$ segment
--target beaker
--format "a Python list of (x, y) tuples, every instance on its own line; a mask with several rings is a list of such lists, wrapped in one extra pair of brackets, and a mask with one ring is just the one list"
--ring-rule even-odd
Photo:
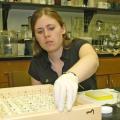
[(1, 47), (1, 55), (4, 56), (12, 56), (17, 55), (17, 34), (15, 32), (11, 31), (2, 31), (0, 34), (0, 39), (1, 45), (0, 49)]

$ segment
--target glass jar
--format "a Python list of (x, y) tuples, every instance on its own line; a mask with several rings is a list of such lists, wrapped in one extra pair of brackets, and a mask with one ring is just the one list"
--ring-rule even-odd
[(0, 34), (0, 55), (3, 56), (13, 56), (17, 55), (17, 34), (13, 31), (1, 31)]
[(22, 24), (21, 27), (21, 32), (20, 30), (21, 34), (21, 39), (25, 40), (26, 39), (28, 38), (28, 26), (29, 28), (28, 24)]
[[(19, 32), (18, 39), (18, 55), (21, 55), (19, 56), (24, 55), (32, 55), (32, 32), (30, 28), (29, 30), (29, 25), (27, 24), (22, 24), (21, 27), (20, 34)], [(21, 48), (22, 50), (24, 52), (21, 52)]]
[(32, 39), (32, 32), (30, 28), (29, 30), (29, 25), (27, 24), (23, 24), (22, 23), (20, 32), (21, 36), (21, 40), (25, 40), (23, 41), (27, 40)]

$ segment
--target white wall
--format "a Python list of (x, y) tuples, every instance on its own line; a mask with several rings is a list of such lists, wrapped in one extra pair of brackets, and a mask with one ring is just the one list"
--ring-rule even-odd
[(32, 16), (30, 15), (34, 12), (31, 10), (20, 10), (12, 9), (9, 11), (8, 20), (8, 30), (18, 30), (16, 31), (20, 30), (21, 24), (28, 24), (28, 16)]
[[(16, 31), (20, 30), (21, 24), (28, 24), (28, 16), (31, 16), (34, 11), (32, 10), (23, 10), (11, 9), (9, 12), (8, 19), (7, 24), (8, 22), (8, 30), (18, 30)], [(75, 13), (67, 12), (69, 13), (65, 12), (59, 12), (60, 14), (63, 18), (63, 20), (64, 20), (67, 27), (68, 31), (71, 31), (71, 17), (75, 17), (77, 16), (81, 17), (82, 20), (83, 18), (83, 14), (79, 13)], [(0, 10), (0, 29), (2, 29), (2, 14)]]

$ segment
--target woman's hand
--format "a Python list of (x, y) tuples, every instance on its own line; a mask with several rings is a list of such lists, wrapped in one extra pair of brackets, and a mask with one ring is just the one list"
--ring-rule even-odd
[(70, 111), (71, 110), (76, 98), (78, 89), (78, 83), (79, 79), (78, 77), (73, 74), (75, 73), (68, 73), (61, 75), (55, 82), (54, 87), (55, 99), (55, 103), (57, 107), (57, 108), (59, 111), (63, 111), (64, 109), (65, 106), (68, 111)]

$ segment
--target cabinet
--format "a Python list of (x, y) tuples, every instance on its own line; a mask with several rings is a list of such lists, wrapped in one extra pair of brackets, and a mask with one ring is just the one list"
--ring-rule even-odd
[(10, 61), (0, 61), (0, 87), (9, 87), (24, 86), (31, 85), (31, 80), (29, 75), (28, 74), (29, 63), (31, 63), (27, 60), (14, 60)]
[(105, 88), (107, 87), (112, 88), (116, 88), (120, 87), (120, 57), (112, 57), (110, 58), (99, 58), (100, 64), (100, 65), (97, 71), (96, 76), (97, 80), (97, 84), (98, 88)]
[[(0, 61), (0, 87), (7, 87), (18, 86), (22, 86), (31, 85), (31, 80), (29, 75), (28, 74), (28, 69), (30, 64), (30, 60), (7, 60), (5, 61)], [(96, 73), (97, 85), (98, 88), (120, 88), (120, 57), (101, 57), (99, 58), (100, 64), (100, 65)]]

